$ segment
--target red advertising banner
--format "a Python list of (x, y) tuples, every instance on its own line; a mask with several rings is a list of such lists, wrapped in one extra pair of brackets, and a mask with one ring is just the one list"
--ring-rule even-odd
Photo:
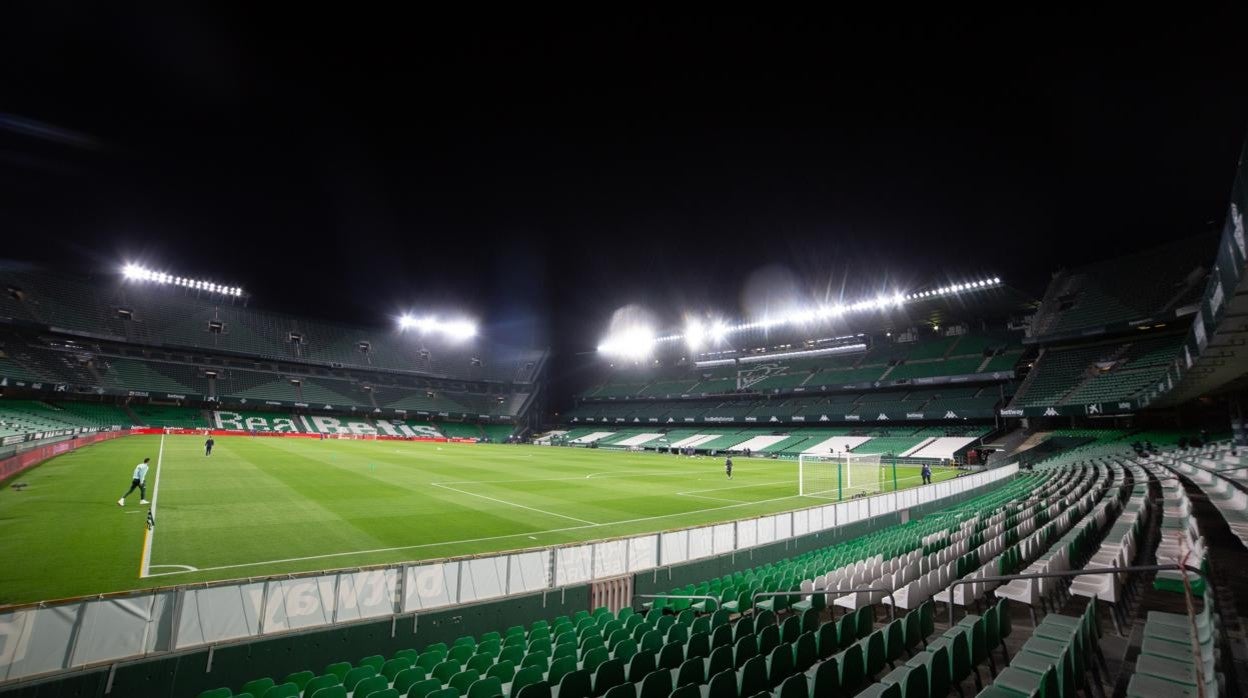
[(380, 435), (325, 435), (321, 434), (226, 430), (147, 427), (138, 427), (127, 431), (98, 432), (93, 434), (84, 434), (55, 443), (39, 446), (0, 461), (0, 480), (4, 480), (28, 469), (52, 457), (103, 441), (129, 435), (157, 435), (161, 434), (178, 435), (246, 436), (321, 439), (408, 441), (449, 443), (476, 443), (477, 439), (437, 437), (411, 437)]
[(0, 461), (0, 480), (4, 480), (28, 469), (52, 457), (75, 450), (79, 448), (126, 435), (132, 432), (120, 431), (113, 432), (99, 432), (92, 434), (84, 434), (55, 443), (38, 446)]

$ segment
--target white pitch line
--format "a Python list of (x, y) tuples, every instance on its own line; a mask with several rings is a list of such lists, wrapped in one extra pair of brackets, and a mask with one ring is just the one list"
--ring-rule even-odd
[(677, 495), (702, 499), (725, 502), (738, 502), (741, 500), (734, 500), (718, 497), (714, 497), (705, 495), (689, 493), (685, 493), (676, 493)]
[(696, 474), (705, 474), (704, 471), (639, 471), (605, 471), (583, 476), (570, 476), (547, 478), (526, 478), (494, 480), (444, 481), (440, 484), (452, 485), (463, 484), (498, 484), (576, 481), (593, 477), (609, 475), (619, 477), (643, 476), (652, 477), (666, 477)]
[[(450, 545), (459, 545), (523, 537), (588, 529), (644, 522), (722, 510), (786, 500), (804, 498), (800, 495), (789, 496), (737, 503), (721, 506), (611, 522), (599, 524), (585, 525), (478, 538), (353, 551), (226, 565), (199, 568), (198, 572), (210, 572), (233, 569), (325, 559), (348, 556), (394, 552)], [(183, 570), (148, 575), (153, 577), (186, 574)]]
[(679, 492), (675, 493), (679, 495), (684, 495), (702, 492), (716, 492), (735, 489), (741, 489), (776, 485), (783, 484), (792, 484), (791, 480), (777, 481), (758, 483), (753, 483), (712, 488), (693, 490)]
[(676, 495), (723, 502), (740, 502), (740, 500), (736, 500), (700, 494), (698, 493), (707, 492), (717, 493), (728, 490), (770, 486), (780, 484), (791, 484), (791, 481), (777, 481), (773, 482), (755, 483), (731, 486), (676, 492)]
[(593, 522), (570, 516), (560, 514), (521, 504), (499, 499), (476, 493), (470, 492), (440, 483), (430, 483), (431, 485), (463, 494), (480, 498), (509, 506), (520, 508), (555, 517), (562, 518), (594, 526), (600, 525)]
[[(154, 539), (154, 526), (146, 527), (140, 571), (140, 578), (145, 578), (149, 576), (150, 560)], [(158, 450), (158, 456), (152, 496), (149, 512), (153, 521), (155, 518), (160, 476), (163, 457), (163, 449), (165, 442), (165, 434), (162, 434)]]
[(151, 565), (150, 568), (177, 568), (182, 570), (186, 572), (194, 572), (199, 570), (192, 566), (187, 565), (167, 564), (163, 564), (161, 565)]

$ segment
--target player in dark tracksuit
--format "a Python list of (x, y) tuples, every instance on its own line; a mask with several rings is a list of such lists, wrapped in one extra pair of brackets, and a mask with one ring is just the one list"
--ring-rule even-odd
[(214, 439), (210, 435), (205, 442), (205, 456), (210, 456), (212, 452), (213, 447), (215, 443)]
[(932, 480), (932, 472), (930, 464), (924, 463), (921, 469), (921, 476), (924, 484), (931, 484)]
[(726, 475), (728, 479), (732, 479), (732, 473), (733, 465), (731, 457), (727, 457), (725, 463), (725, 469)]

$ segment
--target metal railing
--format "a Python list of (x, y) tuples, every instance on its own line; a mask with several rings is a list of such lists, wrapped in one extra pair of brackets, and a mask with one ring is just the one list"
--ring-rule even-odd
[(885, 587), (856, 587), (851, 589), (836, 589), (812, 590), (808, 592), (799, 591), (779, 592), (761, 592), (753, 595), (753, 602), (756, 606), (759, 598), (786, 596), (820, 595), (827, 596), (842, 595), (854, 593), (882, 592), (890, 599), (889, 610), (889, 619), (891, 623), (895, 618), (895, 599), (892, 589)]
[(1141, 565), (1123, 567), (1071, 570), (1037, 573), (1023, 573), (975, 578), (963, 578), (952, 582), (949, 586), (949, 626), (954, 627), (954, 587), (961, 585), (980, 583), (1001, 583), (1016, 580), (1075, 577), (1088, 575), (1121, 574), (1184, 570), (1195, 573), (1203, 577), (1204, 573), (1198, 569), (1187, 565), (1173, 564)]
[(639, 594), (634, 598), (643, 599), (693, 599), (704, 600), (714, 604), (717, 608), (715, 610), (721, 605), (720, 600), (711, 595), (688, 595), (666, 594)]

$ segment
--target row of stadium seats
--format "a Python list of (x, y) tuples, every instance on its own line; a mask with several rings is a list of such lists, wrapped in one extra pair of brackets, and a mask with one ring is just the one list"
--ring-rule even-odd
[(101, 404), (84, 404), (64, 403), (57, 405), (39, 401), (5, 399), (0, 404), (0, 437), (27, 433), (130, 424), (134, 421), (119, 408)]
[(1097, 403), (1132, 399), (1164, 378), (1168, 366), (1177, 358), (1184, 335), (1172, 334), (1121, 341), (1044, 349), (1028, 377), (1022, 384), (1012, 403), (1012, 407)]
[[(440, 344), (429, 338), (413, 338), (389, 329), (356, 327), (306, 319), (219, 302), (216, 298), (199, 298), (178, 288), (134, 283), (94, 281), (43, 270), (8, 269), (0, 270), (0, 281), (10, 290), (0, 298), (0, 315), (36, 324), (89, 333), (93, 336), (107, 335), (119, 341), (150, 346), (178, 346), (234, 352), (262, 358), (420, 373), (466, 380), (532, 381), (545, 352), (502, 346), (481, 339), (463, 346)], [(220, 323), (220, 331), (210, 331), (210, 323)], [(360, 351), (361, 342), (368, 344), (368, 352)], [(293, 332), (302, 341), (290, 341)]]
[[(0, 403), (0, 437), (39, 432), (91, 427), (106, 428), (114, 426), (150, 426), (200, 429), (219, 427), (303, 433), (338, 433), (334, 427), (354, 422), (377, 433), (385, 433), (370, 416), (322, 415), (332, 421), (323, 423), (315, 419), (302, 419), (287, 413), (238, 410), (221, 412), (220, 423), (213, 414), (196, 408), (137, 403), (126, 406), (97, 402), (59, 401), (53, 402), (6, 399)], [(419, 420), (404, 420), (412, 435), (442, 435), (453, 438), (487, 439), (497, 442), (506, 442), (515, 431), (515, 426), (507, 424), (480, 424), (464, 422), (439, 422), (435, 424)]]
[[(0, 369), (0, 377), (68, 384), (77, 387), (100, 387), (119, 391), (187, 395), (212, 395), (225, 400), (297, 402), (369, 409), (388, 408), (437, 413), (460, 413), (511, 417), (524, 407), (529, 392), (512, 392), (496, 395), (407, 387), (381, 382), (366, 383), (362, 381), (214, 365), (200, 366), (162, 358), (119, 356), (84, 350), (81, 346), (55, 347), (28, 342), (5, 341)], [(210, 369), (215, 377), (207, 376)]]
[(1122, 326), (1137, 320), (1149, 318), (1156, 320), (1198, 301), (1205, 288), (1205, 273), (1215, 256), (1216, 236), (1206, 235), (1173, 243), (1120, 258), (1059, 272), (1050, 283), (1031, 325), (1029, 336), (1038, 339), (1055, 335), (1071, 335), (1098, 328), (1117, 325)]
[(826, 415), (834, 421), (844, 421), (844, 415), (856, 415), (871, 419), (884, 412), (891, 419), (904, 419), (907, 413), (930, 413), (933, 418), (944, 418), (950, 411), (956, 416), (991, 417), (996, 406), (1001, 400), (1001, 389), (994, 385), (986, 387), (947, 387), (909, 390), (834, 394), (773, 400), (692, 401), (583, 402), (562, 416), (565, 421), (591, 419), (595, 421), (632, 420), (658, 422), (722, 418), (726, 421), (766, 421), (772, 417), (786, 422), (794, 416), (817, 420)]
[(794, 457), (803, 452), (825, 454), (832, 450), (905, 456), (938, 439), (958, 438), (954, 451), (970, 445), (978, 438), (988, 433), (990, 427), (957, 425), (949, 427), (905, 427), (872, 430), (818, 427), (779, 430), (763, 427), (714, 427), (682, 428), (667, 430), (628, 427), (617, 429), (610, 426), (577, 428), (559, 434), (554, 442), (561, 444), (652, 449), (691, 448), (700, 453), (716, 451), (739, 451), (749, 448), (753, 454), (760, 456)]
[(983, 335), (975, 334), (924, 340), (908, 344), (896, 344), (882, 339), (869, 350), (852, 356), (832, 356), (804, 359), (783, 358), (768, 362), (758, 362), (701, 369), (682, 369), (683, 375), (668, 375), (655, 378), (622, 370), (606, 383), (589, 390), (582, 397), (588, 399), (719, 394), (737, 392), (739, 388), (751, 392), (791, 392), (796, 389), (812, 389), (881, 380), (899, 380), (1010, 371), (1024, 352), (1015, 339), (1005, 335)]

